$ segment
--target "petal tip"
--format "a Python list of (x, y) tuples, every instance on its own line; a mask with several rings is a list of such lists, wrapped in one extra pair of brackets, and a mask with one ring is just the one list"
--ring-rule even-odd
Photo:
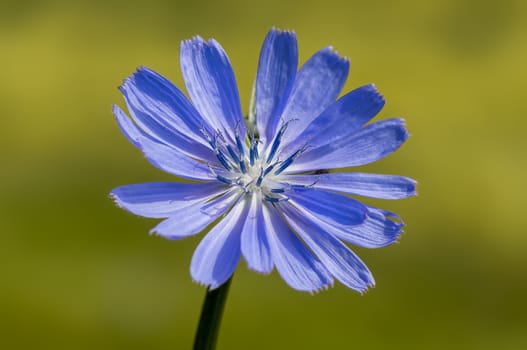
[(370, 92), (371, 92), (372, 96), (373, 96), (378, 99), (382, 102), (385, 103), (386, 101), (385, 97), (382, 94), (375, 83), (371, 83), (369, 84), (364, 86), (364, 88)]
[(208, 288), (210, 288), (210, 284), (208, 284), (192, 277), (192, 281), (200, 286)]
[(413, 179), (409, 178), (407, 178), (409, 182), (408, 189), (409, 194), (408, 197), (414, 196), (418, 196), (417, 185), (417, 181)]
[(192, 281), (200, 286), (207, 288), (209, 291), (214, 290), (220, 287), (225, 283), (228, 281), (221, 282), (221, 283), (217, 281), (211, 281), (207, 282), (199, 280), (193, 277), (192, 276)]
[(121, 200), (120, 200), (117, 191), (118, 193), (119, 188), (114, 188), (109, 194), (110, 199), (113, 201), (116, 206), (122, 209), (125, 209), (122, 204)]
[(406, 126), (406, 120), (402, 118), (393, 118), (392, 121), (394, 122), (396, 129), (395, 127), (396, 135), (397, 139), (400, 141), (401, 145), (409, 138), (410, 134)]
[(274, 267), (275, 266), (271, 266), (270, 268), (263, 269), (260, 267), (254, 266), (254, 265), (247, 262), (247, 268), (252, 271), (262, 275), (268, 275), (273, 271)]
[(145, 77), (148, 75), (155, 74), (153, 70), (147, 66), (141, 65), (137, 67), (135, 71), (129, 78), (130, 80), (132, 79), (135, 81), (136, 78), (140, 78)]
[(372, 289), (375, 288), (375, 283), (374, 281), (370, 283), (369, 283), (363, 287), (359, 289), (356, 289), (357, 292), (362, 296), (363, 296)]
[(202, 37), (198, 35), (194, 35), (189, 39), (182, 40), (180, 44), (182, 50), (189, 47), (190, 46), (201, 46), (206, 44), (205, 40)]
[(270, 30), (268, 34), (269, 35), (275, 35), (279, 36), (280, 35), (294, 37), (296, 38), (296, 32), (293, 30), (289, 29), (285, 29), (283, 30), (277, 27), (275, 27), (273, 26)]
[(121, 107), (116, 104), (112, 104), (112, 113), (116, 118), (118, 121), (118, 122), (122, 120), (123, 118), (127, 118), (126, 114), (121, 108)]
[(348, 57), (340, 55), (338, 51), (332, 46), (328, 46), (319, 51), (326, 55), (330, 58), (336, 63), (345, 64), (345, 65), (349, 65), (350, 61)]
[(309, 294), (313, 296), (318, 294), (321, 292), (329, 290), (329, 289), (334, 287), (334, 281), (331, 281), (331, 282), (321, 286), (316, 289), (310, 290), (306, 290)]

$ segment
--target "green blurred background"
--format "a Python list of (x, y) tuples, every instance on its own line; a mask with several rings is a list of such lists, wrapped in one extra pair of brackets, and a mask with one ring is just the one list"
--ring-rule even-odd
[(236, 70), (244, 110), (247, 106), (262, 40), (271, 26), (297, 30), (301, 62), (316, 50), (330, 44), (352, 61), (346, 90), (374, 81), (389, 102), (379, 117), (404, 116), (412, 136), (399, 153), (361, 170), (408, 175), (419, 180), (419, 197), (402, 201), (367, 201), (402, 214), (408, 226), (399, 244), (379, 250), (356, 249), (377, 277), (377, 287), (362, 296), (339, 285), (314, 296), (293, 291), (275, 273), (265, 277), (249, 271), (241, 262), (230, 293), (218, 349), (501, 349), (527, 349), (527, 220), (524, 212), (527, 172), (527, 103), (527, 2), (521, 0), (481, 1), (305, 1), (294, 3), (279, 1), (89, 1), (0, 1), (0, 152), (3, 162), (0, 178), (0, 349), (190, 349), (205, 289), (192, 282), (187, 268), (200, 236), (173, 243), (147, 234), (156, 221), (138, 218), (115, 207), (107, 194), (113, 187), (124, 184), (172, 179), (154, 168), (121, 135), (110, 112), (112, 102), (124, 105), (116, 86), (140, 64), (152, 67), (182, 86), (178, 57), (179, 41), (197, 34), (218, 39), (227, 51)]

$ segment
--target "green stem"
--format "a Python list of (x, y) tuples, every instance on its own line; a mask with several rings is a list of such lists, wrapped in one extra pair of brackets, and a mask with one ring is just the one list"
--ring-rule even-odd
[(202, 310), (200, 319), (194, 342), (193, 350), (211, 350), (215, 349), (217, 337), (219, 332), (223, 310), (228, 293), (232, 278), (232, 277), (218, 288), (213, 290), (208, 289), (206, 295)]

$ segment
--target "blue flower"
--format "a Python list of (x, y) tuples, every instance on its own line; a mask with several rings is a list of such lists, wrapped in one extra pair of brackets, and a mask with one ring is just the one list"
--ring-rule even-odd
[(351, 289), (362, 292), (375, 283), (367, 266), (348, 248), (347, 244), (370, 248), (382, 247), (397, 241), (404, 224), (396, 214), (369, 206), (347, 195), (354, 195), (385, 199), (400, 199), (415, 195), (415, 181), (405, 177), (354, 172), (331, 172), (327, 170), (364, 165), (378, 160), (397, 150), (408, 137), (402, 119), (390, 119), (367, 124), (382, 108), (385, 101), (373, 85), (362, 86), (338, 98), (349, 72), (349, 61), (328, 47), (318, 51), (298, 70), (297, 40), (294, 32), (273, 30), (268, 33), (261, 50), (255, 86), (254, 107), (247, 121), (243, 118), (234, 74), (228, 57), (218, 42), (197, 37), (181, 43), (180, 62), (186, 88), (192, 102), (172, 83), (151, 69), (143, 67), (124, 81), (120, 89), (124, 97), (131, 119), (116, 105), (113, 110), (120, 128), (130, 142), (140, 149), (153, 165), (169, 173), (194, 182), (159, 182), (122, 186), (113, 190), (112, 195), (119, 206), (139, 216), (165, 219), (150, 231), (173, 240), (197, 234), (211, 227), (194, 252), (190, 269), (193, 280), (214, 289), (229, 279), (243, 256), (249, 268), (267, 275), (275, 268), (288, 285), (297, 290), (314, 292), (331, 286), (335, 279)]

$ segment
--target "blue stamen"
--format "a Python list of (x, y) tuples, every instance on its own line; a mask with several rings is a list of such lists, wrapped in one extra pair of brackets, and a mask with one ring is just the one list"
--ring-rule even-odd
[(275, 174), (277, 175), (284, 171), (287, 167), (293, 163), (294, 159), (293, 157), (289, 157), (283, 162), (281, 164), (277, 170), (276, 170)]
[(249, 157), (250, 161), (250, 165), (253, 166), (255, 162), (255, 160), (259, 158), (258, 149), (258, 140), (255, 140), (254, 136), (255, 135), (251, 134), (250, 138), (250, 142), (249, 153), (250, 151)]
[(292, 119), (282, 124), (280, 129), (276, 135), (272, 145), (271, 150), (269, 154), (267, 159), (267, 163), (269, 163), (273, 158), (280, 144), (282, 137), (286, 130), (290, 122), (295, 121), (296, 121), (296, 119)]
[(238, 156), (230, 145), (227, 144), (226, 146), (227, 150), (229, 153), (234, 162), (236, 163), (240, 162), (240, 158), (239, 160)]
[(240, 168), (243, 173), (245, 174), (247, 173), (247, 169), (245, 163), (245, 159), (244, 161), (243, 159), (239, 161)]
[(267, 163), (269, 163), (273, 158), (279, 146), (281, 140), (281, 136), (279, 131), (272, 145), (271, 150), (267, 158)]
[(228, 161), (225, 156), (221, 151), (217, 149), (216, 151), (216, 155), (218, 159), (225, 169), (230, 170), (228, 171), (232, 170), (232, 168), (228, 162)]
[(250, 165), (253, 166), (254, 164), (255, 156), (254, 149), (253, 145), (251, 145), (250, 150)]
[(284, 193), (285, 191), (285, 189), (281, 188), (274, 188), (276, 189), (271, 189), (271, 192), (274, 193)]
[(239, 153), (241, 158), (243, 158), (244, 154), (244, 148), (238, 132), (237, 130), (235, 137), (238, 150)]
[(284, 160), (275, 172), (276, 175), (278, 175), (283, 172), (286, 168), (290, 166), (299, 155), (305, 151), (305, 147), (303, 147), (295, 152), (285, 160)]
[(258, 147), (258, 142), (253, 140), (250, 151), (251, 165), (254, 165), (254, 161), (259, 158)]
[(286, 129), (287, 129), (288, 123), (284, 123), (276, 135), (272, 145), (271, 150), (269, 154), (267, 159), (267, 163), (269, 163), (273, 158), (280, 144), (283, 135)]
[(294, 184), (296, 185), (291, 185), (291, 189), (294, 190), (304, 190), (308, 188), (311, 188), (309, 187), (313, 185), (302, 185)]
[(263, 174), (263, 170), (261, 170), (260, 174), (257, 180), (256, 185), (258, 187), (260, 186), (263, 180), (264, 175)]
[(276, 164), (271, 164), (273, 165), (268, 166), (263, 173), (263, 176), (265, 176), (271, 171), (272, 171)]
[(207, 131), (206, 130), (204, 126), (201, 126), (199, 130), (201, 130), (200, 131), (207, 141), (211, 146), (214, 150), (216, 148), (216, 144), (215, 139), (211, 138), (211, 137)]
[(216, 175), (217, 180), (226, 184), (231, 185), (233, 184), (233, 181), (225, 177), (220, 175)]
[(265, 196), (264, 199), (270, 202), (275, 203), (289, 200), (289, 198), (285, 197), (281, 198), (277, 198), (268, 196)]

